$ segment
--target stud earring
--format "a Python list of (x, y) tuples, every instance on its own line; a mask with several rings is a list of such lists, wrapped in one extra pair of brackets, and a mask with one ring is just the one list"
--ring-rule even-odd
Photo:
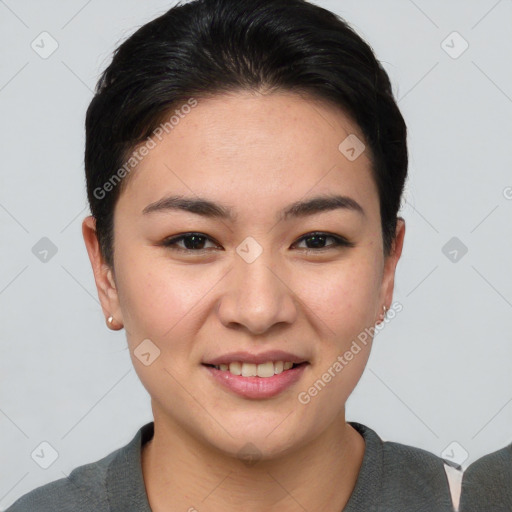
[(380, 318), (383, 320), (379, 320), (377, 323), (377, 325), (379, 325), (383, 322), (386, 317), (387, 308), (384, 304), (383, 307), (383, 313), (381, 313)]
[(112, 330), (119, 330), (123, 328), (123, 325), (121, 324), (115, 324), (115, 320), (113, 316), (111, 314), (106, 320), (107, 326)]

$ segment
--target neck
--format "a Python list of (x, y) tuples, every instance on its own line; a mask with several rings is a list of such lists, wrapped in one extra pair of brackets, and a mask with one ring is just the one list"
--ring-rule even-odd
[(294, 512), (298, 510), (307, 510), (311, 512), (338, 512), (344, 508), (354, 488), (363, 459), (365, 446), (363, 438), (347, 423), (343, 412), (318, 436), (298, 449), (279, 458), (246, 463), (200, 442), (175, 424), (155, 414), (155, 427), (153, 439), (144, 445), (142, 451), (142, 471), (151, 509), (155, 512), (169, 510), (170, 502), (178, 510), (194, 511), (213, 510), (255, 512)]

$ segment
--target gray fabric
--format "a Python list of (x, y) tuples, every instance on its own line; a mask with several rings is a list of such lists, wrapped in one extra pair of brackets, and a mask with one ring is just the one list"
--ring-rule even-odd
[(512, 444), (507, 447), (482, 457), (469, 466), (463, 474), (461, 499), (459, 508), (460, 512), (512, 512)]
[(141, 465), (141, 446), (152, 438), (154, 423), (150, 422), (139, 429), (133, 439), (125, 446), (111, 453), (99, 461), (80, 466), (74, 469), (69, 476), (36, 488), (18, 499), (6, 512), (151, 512), (144, 484)]
[[(382, 441), (373, 430), (358, 423), (350, 423), (363, 437), (366, 443), (364, 458), (355, 488), (343, 512), (452, 512), (449, 488), (442, 460), (428, 452), (396, 443)], [(141, 446), (152, 438), (154, 425), (153, 421), (141, 427), (130, 443), (96, 462), (77, 467), (69, 476), (39, 487), (19, 498), (6, 512), (151, 512), (144, 484), (141, 466)]]

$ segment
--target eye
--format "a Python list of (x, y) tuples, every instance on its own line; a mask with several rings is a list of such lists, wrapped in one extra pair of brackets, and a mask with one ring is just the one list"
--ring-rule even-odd
[[(312, 232), (314, 233), (309, 233), (300, 238), (298, 242), (305, 241), (307, 245), (309, 243), (313, 247), (305, 247), (306, 251), (314, 250), (312, 251), (315, 252), (338, 247), (354, 247), (355, 244), (338, 235), (331, 234), (322, 232)], [(326, 239), (331, 239), (335, 242), (326, 246), (325, 245)]]
[[(181, 235), (167, 239), (163, 243), (164, 246), (181, 251), (190, 252), (199, 252), (207, 250), (204, 246), (206, 241), (212, 241), (211, 238), (201, 233), (188, 233)], [(183, 241), (185, 247), (178, 246), (178, 243)]]
[[(338, 235), (331, 234), (323, 232), (313, 232), (305, 235), (298, 240), (298, 243), (305, 242), (308, 247), (302, 248), (306, 251), (318, 252), (339, 247), (354, 247), (355, 244)], [(213, 239), (201, 233), (187, 233), (164, 240), (162, 245), (171, 249), (186, 252), (200, 252), (209, 250), (204, 246), (208, 241), (213, 242)], [(327, 239), (333, 240), (333, 243), (325, 245)], [(177, 244), (183, 242), (184, 247)], [(215, 242), (214, 246), (220, 247)]]

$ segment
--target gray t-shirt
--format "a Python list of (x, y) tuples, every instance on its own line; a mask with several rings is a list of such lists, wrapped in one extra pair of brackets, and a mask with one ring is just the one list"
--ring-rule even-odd
[(507, 447), (484, 456), (476, 461), (467, 468), (463, 476), (459, 512), (512, 512), (512, 444)]
[[(374, 431), (359, 423), (350, 423), (365, 439), (365, 453), (354, 490), (343, 512), (453, 512), (448, 483), (442, 460), (427, 451), (392, 442), (383, 442)], [(155, 424), (151, 422), (142, 427), (128, 444), (96, 462), (80, 466), (74, 469), (69, 476), (36, 488), (19, 499), (5, 512), (151, 512), (144, 484), (141, 465), (141, 446), (152, 438)]]

